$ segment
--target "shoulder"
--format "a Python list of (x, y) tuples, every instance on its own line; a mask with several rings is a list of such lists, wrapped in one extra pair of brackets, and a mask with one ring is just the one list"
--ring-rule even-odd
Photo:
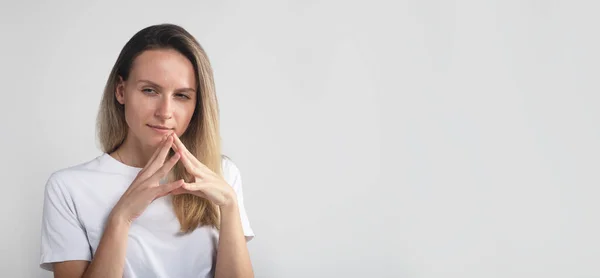
[(101, 162), (100, 160), (101, 156), (98, 156), (90, 160), (77, 164), (56, 170), (50, 174), (46, 185), (46, 189), (56, 189), (56, 187), (66, 187), (72, 183), (72, 181), (77, 180), (91, 173), (96, 172), (101, 168)]
[(222, 155), (222, 166), (223, 174), (225, 175), (229, 173), (239, 173), (239, 169), (233, 160), (229, 157), (225, 155)]
[(223, 177), (227, 182), (229, 184), (233, 186), (234, 187), (239, 186), (240, 181), (241, 183), (240, 171), (235, 162), (229, 157), (225, 155), (222, 155), (222, 171)]

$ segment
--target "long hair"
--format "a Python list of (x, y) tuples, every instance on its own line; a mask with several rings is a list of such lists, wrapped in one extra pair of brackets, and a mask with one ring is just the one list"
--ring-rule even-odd
[[(197, 83), (197, 89), (198, 95), (195, 109), (188, 127), (180, 138), (190, 152), (201, 162), (217, 174), (222, 176), (221, 163), (222, 158), (219, 125), (219, 112), (213, 76), (213, 71), (206, 53), (193, 36), (181, 27), (173, 24), (161, 24), (147, 27), (136, 33), (125, 45), (121, 51), (108, 77), (101, 102), (97, 119), (97, 134), (102, 151), (109, 153), (113, 152), (123, 143), (128, 132), (128, 126), (125, 121), (124, 106), (117, 101), (115, 93), (120, 76), (125, 82), (128, 78), (134, 59), (144, 51), (154, 49), (174, 49), (189, 59), (193, 66)], [(206, 199), (190, 194), (173, 195), (173, 205), (174, 211), (180, 223), (181, 232), (188, 233), (200, 226), (208, 225), (219, 229), (220, 216), (218, 207)], [(187, 172), (181, 162), (177, 162), (169, 176), (171, 180), (183, 179), (187, 182), (193, 182), (193, 176)]]

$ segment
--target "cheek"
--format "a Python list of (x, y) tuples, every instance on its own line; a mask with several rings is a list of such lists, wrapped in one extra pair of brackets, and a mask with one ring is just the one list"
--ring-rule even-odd
[(138, 126), (140, 121), (138, 116), (137, 113), (133, 107), (128, 107), (130, 106), (126, 105), (125, 112), (125, 119), (127, 124), (130, 129), (134, 131), (138, 129), (137, 126)]
[(148, 118), (153, 115), (152, 104), (147, 101), (143, 99), (130, 99), (126, 104), (125, 112), (126, 120), (130, 128), (135, 128), (140, 125), (143, 125)]
[(191, 104), (186, 104), (181, 106), (178, 110), (177, 120), (178, 126), (181, 129), (186, 129), (193, 115), (195, 107), (195, 105)]

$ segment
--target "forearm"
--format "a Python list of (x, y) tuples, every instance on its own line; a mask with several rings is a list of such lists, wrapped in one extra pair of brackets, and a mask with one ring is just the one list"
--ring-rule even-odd
[(85, 278), (108, 277), (123, 277), (123, 272), (125, 260), (128, 236), (130, 226), (129, 222), (120, 219), (116, 217), (110, 217), (101, 239), (97, 250), (91, 263), (87, 269), (83, 277)]
[(244, 236), (237, 202), (233, 202), (232, 204), (221, 207), (221, 225), (219, 234), (219, 238), (215, 276), (217, 278), (249, 278), (254, 277), (251, 263), (246, 241)]

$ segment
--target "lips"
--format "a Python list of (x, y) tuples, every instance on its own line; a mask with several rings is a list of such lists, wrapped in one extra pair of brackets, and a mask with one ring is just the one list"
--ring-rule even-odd
[(169, 128), (164, 126), (156, 125), (152, 125), (148, 124), (147, 126), (151, 127), (152, 128), (163, 130), (172, 130), (172, 128)]

